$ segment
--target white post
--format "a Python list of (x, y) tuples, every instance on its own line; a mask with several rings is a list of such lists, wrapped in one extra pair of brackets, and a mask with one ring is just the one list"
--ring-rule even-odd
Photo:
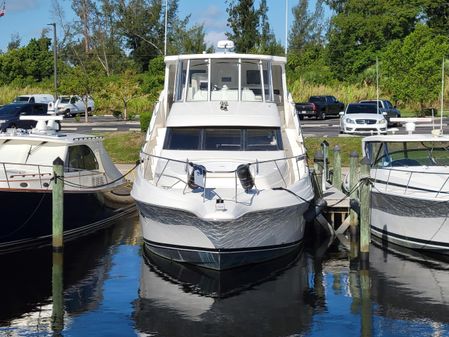
[(287, 55), (288, 47), (288, 0), (286, 0), (285, 3), (285, 55)]
[(168, 14), (168, 0), (166, 0), (165, 3), (165, 30), (164, 47), (164, 56), (168, 55), (167, 54), (167, 36)]
[(443, 132), (443, 121), (444, 103), (444, 58), (443, 56), (442, 65), (442, 71), (441, 90), (441, 105), (440, 124), (440, 129), (441, 135)]
[(376, 91), (377, 101), (376, 99), (377, 107), (377, 114), (379, 114), (379, 74), (378, 61), (378, 57), (376, 57)]

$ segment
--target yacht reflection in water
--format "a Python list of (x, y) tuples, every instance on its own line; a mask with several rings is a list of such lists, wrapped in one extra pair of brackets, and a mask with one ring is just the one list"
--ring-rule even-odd
[(370, 254), (371, 293), (373, 301), (378, 304), (377, 311), (379, 315), (398, 320), (429, 322), (432, 329), (438, 329), (434, 323), (449, 323), (448, 309), (449, 305), (449, 262), (441, 260), (442, 256), (437, 259), (433, 256), (425, 255), (418, 252), (391, 244), (384, 243), (383, 247), (375, 241), (375, 245), (371, 245)]
[(306, 331), (310, 328), (313, 310), (304, 300), (304, 294), (308, 287), (308, 275), (304, 253), (300, 250), (285, 257), (269, 262), (221, 272), (213, 271), (168, 261), (153, 254), (147, 254), (146, 261), (142, 263), (139, 298), (135, 305), (135, 314), (136, 330), (144, 337), (155, 332), (161, 336), (196, 336), (205, 335), (236, 336), (272, 336), (289, 335)]
[[(37, 249), (23, 251), (0, 256), (0, 264), (2, 268), (2, 277), (0, 277), (0, 336), (5, 331), (9, 331), (7, 336), (16, 336), (36, 333), (40, 336), (51, 332), (52, 300), (52, 250), (50, 246)], [(63, 278), (64, 288), (64, 325), (66, 326), (80, 314), (97, 309), (103, 300), (104, 283), (113, 264), (114, 248), (119, 245), (132, 242), (136, 237), (140, 237), (139, 228), (136, 218), (129, 217), (115, 221), (107, 228), (79, 239), (71, 241), (64, 246)]]

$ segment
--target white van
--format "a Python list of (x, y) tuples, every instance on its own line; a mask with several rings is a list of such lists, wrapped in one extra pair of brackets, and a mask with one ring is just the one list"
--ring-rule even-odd
[[(60, 96), (55, 104), (56, 112), (59, 115), (64, 115), (68, 117), (84, 114), (86, 109), (85, 103), (81, 97), (76, 95), (69, 96)], [(93, 99), (89, 96), (87, 100), (87, 110), (89, 115), (94, 111), (95, 105)]]
[(13, 103), (47, 103), (54, 102), (54, 98), (53, 95), (49, 94), (31, 94), (27, 95), (21, 95), (16, 97), (13, 101)]

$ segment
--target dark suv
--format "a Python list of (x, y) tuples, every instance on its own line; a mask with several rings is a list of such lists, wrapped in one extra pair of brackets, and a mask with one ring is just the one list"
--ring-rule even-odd
[(0, 108), (0, 129), (3, 133), (8, 128), (15, 128), (30, 129), (36, 126), (37, 121), (27, 120), (20, 120), (20, 116), (47, 115), (47, 111), (48, 105), (43, 103), (14, 103), (5, 105)]

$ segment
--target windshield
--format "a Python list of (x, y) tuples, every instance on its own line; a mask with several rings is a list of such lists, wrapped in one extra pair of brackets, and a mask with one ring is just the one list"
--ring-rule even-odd
[(377, 114), (377, 108), (375, 104), (351, 104), (347, 106), (346, 114)]
[(64, 97), (60, 97), (60, 103), (69, 103), (70, 101), (70, 97), (66, 96), (65, 97), (63, 96)]
[(379, 167), (416, 166), (447, 166), (449, 163), (449, 144), (446, 142), (440, 142), (437, 141), (433, 142), (372, 142), (365, 144), (366, 154), (375, 167)]
[(27, 102), (29, 101), (29, 97), (27, 96), (19, 96), (15, 98), (14, 101), (15, 102)]
[(168, 128), (164, 148), (170, 150), (202, 150), (225, 151), (277, 151), (283, 149), (280, 130), (279, 128), (235, 128), (227, 127), (223, 128), (217, 127), (193, 128)]

